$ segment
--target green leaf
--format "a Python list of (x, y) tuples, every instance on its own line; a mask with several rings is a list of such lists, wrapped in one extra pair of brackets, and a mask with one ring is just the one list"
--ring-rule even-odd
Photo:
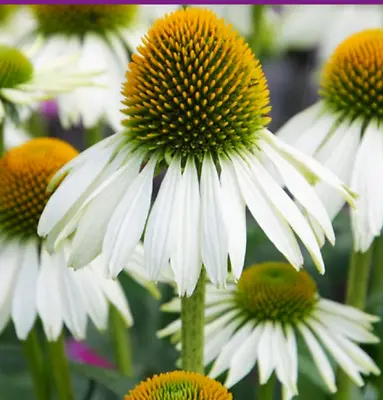
[(119, 396), (123, 396), (127, 394), (130, 390), (136, 386), (140, 382), (135, 378), (127, 377), (123, 375), (116, 371), (93, 366), (87, 364), (77, 363), (70, 363), (70, 369), (72, 373), (77, 374), (83, 376), (100, 384), (107, 388), (114, 393)]
[(35, 399), (33, 391), (33, 387), (32, 382), (27, 372), (23, 373), (10, 375), (6, 374), (0, 374), (0, 400), (21, 399)]

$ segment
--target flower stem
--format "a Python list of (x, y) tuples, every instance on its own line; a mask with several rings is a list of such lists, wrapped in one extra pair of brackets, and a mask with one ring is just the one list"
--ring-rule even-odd
[(263, 385), (259, 385), (257, 390), (256, 397), (257, 399), (268, 400), (273, 400), (274, 398), (275, 384), (276, 383), (275, 374), (272, 374), (267, 382)]
[(33, 382), (35, 395), (37, 400), (48, 400), (50, 397), (50, 391), (49, 378), (48, 380), (46, 365), (40, 343), (39, 342), (38, 335), (34, 327), (30, 332), (26, 340), (22, 342), (23, 348), (24, 353)]
[(370, 291), (370, 295), (373, 299), (377, 297), (382, 294), (383, 288), (383, 235), (382, 235), (375, 239), (374, 243), (373, 266), (371, 284)]
[(99, 123), (93, 127), (85, 129), (85, 133), (84, 138), (86, 148), (90, 147), (98, 142), (103, 139), (103, 127), (101, 123)]
[(355, 252), (352, 253), (349, 268), (347, 287), (346, 298), (346, 304), (353, 306), (360, 309), (364, 309), (367, 294), (369, 278), (370, 274), (370, 270), (372, 251), (372, 245), (365, 253)]
[[(379, 315), (382, 306), (383, 280), (383, 234), (375, 239), (374, 243), (373, 264), (372, 276), (370, 290), (369, 294), (372, 300), (374, 305), (373, 312)], [(382, 346), (377, 346), (377, 355), (375, 360), (379, 366), (383, 365), (383, 351)], [(383, 381), (379, 376), (376, 387), (377, 391), (379, 394), (379, 399), (383, 399)]]
[(48, 342), (48, 347), (50, 355), (50, 364), (52, 369), (53, 377), (55, 383), (57, 394), (57, 398), (60, 400), (73, 400), (75, 399), (73, 391), (72, 386), (69, 370), (68, 361), (66, 357), (64, 343), (63, 334), (54, 342)]
[(200, 277), (194, 292), (191, 297), (182, 297), (181, 301), (182, 339), (182, 351), (181, 355), (182, 361), (182, 368), (186, 371), (198, 372), (204, 374), (203, 352), (204, 346), (204, 321), (205, 299), (205, 270), (202, 268)]
[[(364, 253), (362, 253), (353, 251), (351, 255), (348, 277), (346, 297), (346, 304), (363, 310), (365, 306), (369, 281), (372, 250), (373, 245)], [(348, 376), (343, 371), (339, 371), (338, 376), (338, 391), (333, 397), (338, 400), (348, 400), (351, 398), (351, 394), (354, 385)]]
[(253, 5), (252, 8), (253, 29), (253, 33), (250, 40), (251, 47), (254, 53), (258, 58), (262, 52), (263, 48), (263, 42), (261, 33), (263, 29), (264, 21), (264, 13), (267, 5)]
[(115, 360), (120, 372), (127, 376), (133, 376), (133, 366), (131, 346), (130, 339), (126, 323), (121, 315), (117, 309), (111, 304), (110, 315), (110, 331), (114, 348), (115, 354)]

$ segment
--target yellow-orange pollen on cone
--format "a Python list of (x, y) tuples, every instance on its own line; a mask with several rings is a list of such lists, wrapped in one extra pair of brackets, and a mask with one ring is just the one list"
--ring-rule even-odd
[(379, 119), (383, 116), (383, 29), (372, 29), (363, 31), (350, 36), (339, 45), (325, 66), (322, 73), (320, 94), (329, 107), (350, 119), (359, 118), (369, 121), (374, 118)]
[(47, 186), (54, 174), (64, 165), (79, 153), (72, 146), (62, 140), (51, 138), (37, 138), (10, 150), (0, 159), (0, 234), (9, 237), (25, 238), (37, 236), (37, 225), (42, 212), (51, 194), (47, 190)]
[(241, 308), (248, 317), (260, 321), (268, 320), (289, 323), (293, 323), (303, 319), (310, 314), (317, 300), (317, 288), (315, 282), (306, 271), (296, 271), (290, 264), (281, 262), (267, 262), (265, 263), (257, 264), (245, 269), (238, 282), (235, 298), (238, 307)]
[(197, 373), (178, 371), (157, 375), (141, 383), (132, 390), (129, 394), (125, 396), (124, 400), (233, 400), (232, 394), (223, 386), (218, 382)]
[(128, 139), (139, 147), (143, 147), (148, 151), (156, 151), (171, 155), (176, 153), (186, 157), (191, 155), (201, 157), (207, 152), (213, 155), (241, 147), (253, 146), (257, 130), (267, 125), (270, 119), (267, 115), (270, 110), (267, 82), (261, 67), (248, 45), (231, 26), (208, 10), (193, 8), (176, 11), (158, 20), (147, 33), (129, 65), (123, 90), (123, 103), (126, 107), (123, 111), (127, 117), (123, 124), (128, 128)]

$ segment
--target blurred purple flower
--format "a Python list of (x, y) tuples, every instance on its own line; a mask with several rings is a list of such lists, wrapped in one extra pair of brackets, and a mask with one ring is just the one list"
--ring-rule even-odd
[(80, 342), (75, 340), (72, 338), (66, 341), (66, 349), (67, 355), (71, 360), (82, 363), (90, 365), (104, 368), (109, 369), (114, 369), (115, 367), (114, 365), (91, 349), (85, 342)]
[(49, 118), (53, 118), (57, 116), (58, 112), (58, 106), (56, 100), (52, 99), (53, 100), (48, 100), (41, 103), (40, 104), (40, 112), (45, 116)]

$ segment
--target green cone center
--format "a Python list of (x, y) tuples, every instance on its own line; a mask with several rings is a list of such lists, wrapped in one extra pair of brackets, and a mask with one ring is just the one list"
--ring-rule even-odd
[(269, 263), (258, 264), (248, 268), (244, 271), (238, 282), (235, 298), (238, 307), (239, 307), (252, 318), (259, 320), (268, 320), (292, 323), (302, 319), (310, 313), (315, 305), (317, 292), (316, 284), (306, 271), (297, 271), (290, 265), (286, 263), (269, 262)]
[(38, 28), (41, 33), (47, 36), (56, 34), (73, 35), (82, 36), (89, 32), (98, 33), (105, 33), (109, 31), (115, 31), (121, 28), (128, 28), (132, 25), (137, 13), (138, 5), (108, 5), (41, 5), (31, 6), (38, 24)]
[(25, 55), (16, 48), (0, 45), (0, 88), (13, 88), (21, 84), (28, 82), (31, 78), (33, 74), (33, 65)]

